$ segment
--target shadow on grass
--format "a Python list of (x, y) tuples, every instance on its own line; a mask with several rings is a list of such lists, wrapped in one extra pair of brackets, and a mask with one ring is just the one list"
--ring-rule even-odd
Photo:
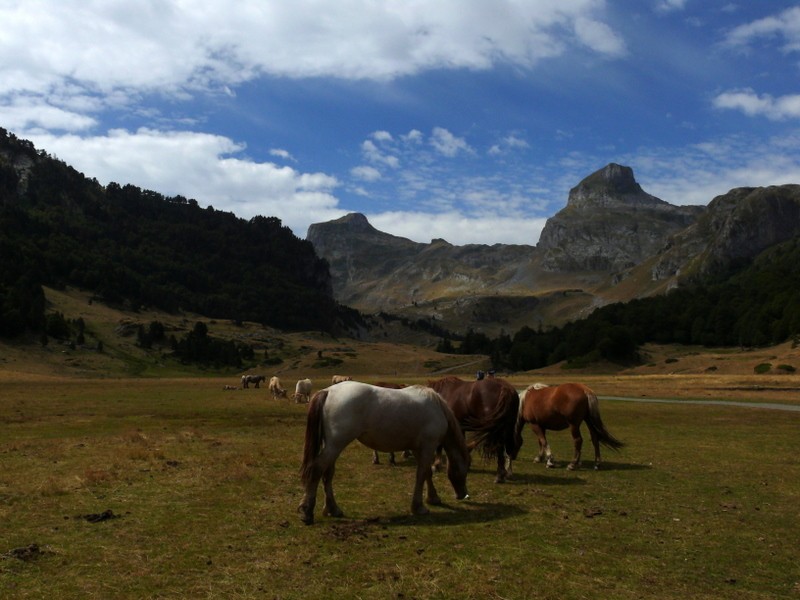
[(496, 502), (481, 502), (466, 500), (458, 503), (445, 502), (437, 506), (430, 506), (431, 513), (424, 515), (399, 515), (379, 520), (382, 524), (395, 527), (410, 526), (433, 526), (437, 527), (446, 526), (455, 526), (473, 523), (484, 523), (516, 517), (527, 513), (524, 509), (514, 505)]
[[(577, 474), (583, 472), (597, 472), (601, 473), (605, 471), (628, 471), (651, 470), (651, 465), (631, 463), (611, 462), (602, 462), (598, 471), (594, 469), (593, 463), (583, 463), (581, 467), (572, 471), (565, 469), (569, 463), (566, 461), (556, 461), (555, 466), (549, 469), (543, 465), (533, 468), (541, 468), (543, 472), (569, 472)], [(513, 476), (514, 478), (518, 477), (516, 471)]]
[(512, 478), (504, 485), (512, 486), (516, 484), (529, 484), (562, 486), (579, 485), (586, 485), (586, 480), (576, 477), (568, 477), (548, 475), (547, 473), (537, 474), (539, 473), (514, 473)]
[(414, 527), (446, 527), (480, 523), (485, 523), (518, 517), (528, 513), (523, 508), (510, 504), (495, 502), (479, 502), (470, 500), (455, 502), (445, 502), (436, 506), (427, 505), (431, 512), (426, 515), (399, 514), (386, 517), (373, 517), (365, 519), (343, 517), (339, 518), (325, 517), (317, 522), (327, 525), (326, 533), (338, 539), (346, 539), (354, 536), (367, 537), (372, 532), (379, 529)]

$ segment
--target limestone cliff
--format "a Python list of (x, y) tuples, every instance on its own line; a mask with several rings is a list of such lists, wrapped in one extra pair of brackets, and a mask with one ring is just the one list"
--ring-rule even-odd
[(615, 272), (631, 268), (657, 252), (671, 236), (694, 222), (704, 209), (696, 206), (675, 206), (646, 193), (635, 180), (631, 168), (612, 163), (587, 177), (570, 191), (567, 206), (548, 220), (542, 232), (537, 248), (543, 254), (542, 265), (546, 270), (563, 272), (580, 271), (596, 271)]

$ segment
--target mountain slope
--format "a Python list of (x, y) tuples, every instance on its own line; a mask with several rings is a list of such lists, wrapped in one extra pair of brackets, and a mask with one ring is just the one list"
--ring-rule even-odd
[(335, 298), (369, 314), (385, 310), (416, 319), (429, 318), (449, 330), (463, 333), (470, 329), (493, 335), (526, 326), (557, 325), (586, 316), (602, 305), (660, 294), (690, 282), (717, 276), (748, 263), (763, 250), (800, 234), (800, 185), (736, 189), (713, 200), (707, 207), (671, 205), (645, 192), (635, 180), (631, 168), (612, 163), (585, 178), (571, 191), (566, 207), (547, 221), (538, 246), (484, 245), (454, 246), (441, 239), (422, 245), (372, 229), (363, 215), (349, 215), (336, 221), (311, 226), (308, 237), (319, 254), (330, 263)]

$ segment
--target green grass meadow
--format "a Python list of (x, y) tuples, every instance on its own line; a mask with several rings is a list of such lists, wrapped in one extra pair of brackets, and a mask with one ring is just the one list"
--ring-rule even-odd
[(0, 598), (520, 598), (560, 599), (709, 598), (763, 599), (800, 598), (797, 545), (800, 535), (800, 413), (735, 407), (602, 401), (601, 408), (608, 429), (628, 445), (620, 452), (604, 451), (604, 469), (592, 471), (592, 449), (585, 428), (584, 469), (572, 472), (563, 468), (572, 451), (567, 432), (550, 433), (551, 446), (562, 468), (548, 470), (532, 461), (537, 445), (529, 429), (511, 483), (494, 485), (493, 465), (475, 457), (468, 480), (470, 500), (457, 502), (443, 472), (434, 478), (445, 504), (418, 518), (409, 514), (415, 466), (412, 459), (398, 459), (398, 466), (371, 465), (371, 451), (355, 442), (339, 458), (334, 485), (345, 519), (322, 517), (320, 496), (314, 526), (303, 526), (296, 511), (302, 492), (299, 475), (306, 406), (272, 400), (265, 389), (222, 391), (225, 381), (212, 379), (4, 380), (0, 406)]

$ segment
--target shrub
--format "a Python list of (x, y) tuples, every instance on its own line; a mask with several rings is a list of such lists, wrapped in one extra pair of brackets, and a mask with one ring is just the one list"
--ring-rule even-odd
[(766, 373), (770, 371), (772, 367), (771, 363), (761, 363), (754, 367), (754, 372), (757, 374), (762, 374)]

